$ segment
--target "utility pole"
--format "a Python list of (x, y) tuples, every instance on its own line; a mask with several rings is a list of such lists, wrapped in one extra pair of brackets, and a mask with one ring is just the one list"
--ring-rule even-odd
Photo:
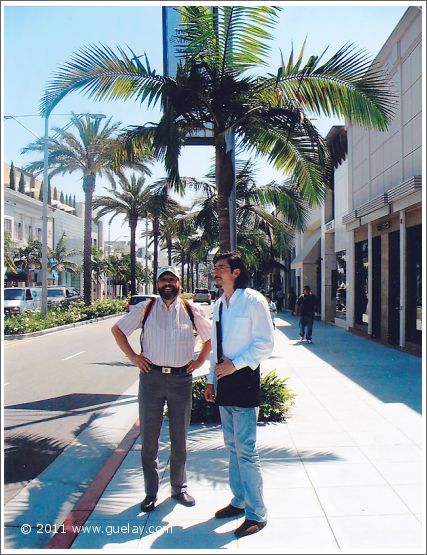
[(145, 226), (145, 233), (146, 237), (145, 246), (145, 294), (149, 293), (148, 292), (148, 217), (146, 217)]

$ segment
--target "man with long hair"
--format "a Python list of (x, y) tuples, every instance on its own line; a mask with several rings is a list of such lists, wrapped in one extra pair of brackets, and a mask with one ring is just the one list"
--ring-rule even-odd
[(238, 538), (259, 532), (267, 524), (267, 511), (263, 498), (263, 487), (260, 461), (256, 446), (256, 429), (260, 399), (260, 362), (269, 357), (273, 349), (273, 326), (266, 300), (262, 294), (248, 287), (249, 275), (243, 260), (237, 255), (232, 253), (226, 253), (215, 256), (213, 273), (216, 286), (223, 288), (223, 295), (215, 303), (213, 315), (211, 367), (205, 391), (205, 399), (209, 402), (215, 401), (219, 407), (225, 444), (229, 452), (229, 477), (230, 487), (233, 495), (230, 504), (215, 513), (216, 518), (227, 518), (245, 514), (245, 520), (234, 532)]

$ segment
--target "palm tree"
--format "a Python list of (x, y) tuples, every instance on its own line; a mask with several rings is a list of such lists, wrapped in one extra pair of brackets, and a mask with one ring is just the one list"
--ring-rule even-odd
[[(111, 117), (102, 126), (99, 118), (93, 118), (88, 114), (82, 117), (73, 115), (71, 121), (77, 133), (73, 133), (69, 130), (54, 128), (55, 134), (53, 138), (49, 138), (49, 155), (50, 177), (55, 175), (78, 172), (82, 173), (83, 188), (85, 195), (84, 235), (84, 252), (83, 256), (84, 278), (84, 302), (90, 305), (92, 294), (92, 202), (96, 181), (96, 177), (106, 175), (112, 183), (113, 181), (112, 160), (117, 144), (115, 136), (121, 122), (111, 123)], [(22, 149), (22, 153), (31, 152), (43, 152), (44, 142), (41, 138)], [(43, 159), (28, 164), (27, 169), (32, 172), (40, 172), (44, 165)], [(136, 162), (135, 166), (139, 165), (146, 170), (145, 162)], [(120, 174), (120, 169), (115, 170)]]
[(177, 221), (175, 216), (167, 218), (163, 218), (160, 223), (160, 246), (162, 249), (166, 249), (167, 253), (168, 261), (168, 265), (172, 265), (172, 249), (174, 240), (176, 236), (178, 230), (178, 226)]
[(34, 240), (28, 242), (27, 247), (19, 248), (15, 255), (14, 262), (16, 267), (23, 270), (26, 274), (26, 282), (28, 285), (29, 279), (29, 273), (31, 269), (41, 268), (42, 245), (40, 241)]
[(93, 207), (98, 210), (96, 220), (108, 214), (112, 214), (109, 225), (117, 215), (124, 215), (129, 224), (130, 230), (130, 238), (131, 284), (131, 294), (136, 294), (136, 230), (138, 221), (146, 211), (147, 204), (151, 202), (151, 196), (149, 190), (145, 184), (145, 178), (142, 176), (138, 178), (133, 173), (129, 181), (125, 176), (120, 177), (119, 184), (121, 190), (119, 191), (114, 188), (107, 191), (110, 196), (103, 195), (93, 199)]
[(64, 232), (53, 250), (48, 247), (49, 266), (50, 270), (58, 272), (59, 277), (58, 284), (62, 285), (62, 272), (67, 271), (75, 274), (80, 271), (80, 266), (68, 258), (81, 253), (80, 249), (66, 249), (66, 234)]
[(7, 268), (13, 272), (16, 272), (16, 267), (14, 261), (14, 256), (15, 250), (13, 240), (10, 232), (4, 232), (4, 268)]
[[(115, 286), (119, 285), (127, 287), (129, 270), (129, 257), (125, 255), (123, 256), (113, 256), (108, 256), (109, 271), (111, 275), (113, 283)], [(114, 291), (114, 297), (116, 294)]]
[(330, 168), (330, 158), (325, 142), (309, 119), (310, 114), (344, 117), (351, 123), (385, 130), (393, 116), (394, 95), (389, 89), (389, 80), (381, 67), (374, 65), (368, 55), (348, 44), (339, 49), (329, 60), (323, 61), (323, 56), (312, 56), (303, 64), (304, 44), (294, 62), (293, 49), (286, 64), (283, 60), (275, 74), (255, 75), (256, 71), (266, 66), (272, 37), (280, 8), (263, 6), (223, 6), (213, 9), (203, 6), (185, 6), (178, 8), (183, 23), (178, 30), (180, 58), (175, 78), (160, 75), (132, 51), (128, 54), (120, 47), (117, 53), (107, 46), (89, 46), (80, 50), (54, 74), (41, 101), (42, 113), (48, 113), (70, 91), (81, 90), (97, 100), (128, 99), (133, 98), (151, 105), (161, 102), (163, 116), (157, 125), (135, 127), (126, 134), (125, 146), (130, 159), (148, 136), (152, 139), (156, 156), (164, 161), (170, 183), (177, 188), (181, 187), (178, 165), (179, 153), (187, 138), (202, 130), (212, 130), (215, 150), (220, 249), (228, 251), (230, 244), (228, 200), (234, 184), (233, 150), (228, 139), (232, 133), (242, 145), (259, 156), (266, 156), (275, 167), (289, 174), (293, 183), (312, 204), (323, 199)]
[(99, 298), (100, 294), (100, 280), (101, 274), (107, 274), (111, 272), (111, 267), (109, 261), (104, 257), (104, 253), (102, 249), (94, 246), (92, 248), (92, 270), (95, 275), (97, 298)]
[[(295, 231), (300, 231), (304, 230), (308, 207), (307, 201), (302, 197), (297, 189), (287, 182), (280, 184), (274, 182), (261, 186), (256, 185), (256, 168), (254, 162), (250, 161), (236, 161), (236, 210), (239, 250), (248, 264), (252, 266), (260, 263), (266, 256), (271, 259), (286, 252)], [(193, 221), (194, 226), (201, 231), (200, 241), (212, 248), (216, 245), (219, 221), (218, 214), (218, 197), (215, 185), (215, 175), (212, 170), (206, 175), (206, 180), (198, 185), (200, 195), (194, 202), (191, 212), (187, 218)], [(254, 249), (253, 255), (250, 254), (250, 248)]]
[(157, 293), (157, 281), (158, 257), (159, 246), (161, 234), (161, 221), (175, 218), (179, 215), (184, 213), (183, 207), (176, 201), (170, 197), (170, 184), (168, 179), (161, 179), (148, 187), (148, 196), (144, 208), (145, 217), (148, 216), (152, 221), (153, 253), (153, 292)]

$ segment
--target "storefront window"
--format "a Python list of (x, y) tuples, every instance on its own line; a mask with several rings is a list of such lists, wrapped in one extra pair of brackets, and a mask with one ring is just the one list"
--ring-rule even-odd
[(368, 322), (368, 241), (367, 240), (355, 243), (355, 323), (361, 326), (367, 326)]
[(336, 304), (335, 316), (338, 318), (345, 319), (346, 317), (346, 289), (347, 285), (346, 276), (346, 251), (344, 250), (336, 253), (336, 292), (335, 296)]
[(422, 338), (422, 231), (421, 224), (407, 229), (407, 256), (406, 279), (406, 339), (411, 342), (421, 344)]

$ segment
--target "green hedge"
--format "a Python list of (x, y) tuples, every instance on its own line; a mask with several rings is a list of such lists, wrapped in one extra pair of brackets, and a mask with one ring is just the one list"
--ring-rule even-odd
[(116, 299), (97, 300), (87, 306), (82, 302), (73, 304), (69, 307), (55, 307), (49, 308), (47, 315), (43, 316), (39, 310), (32, 312), (26, 312), (15, 316), (11, 316), (4, 319), (4, 334), (7, 335), (29, 333), (63, 325), (84, 321), (104, 316), (123, 313), (126, 305), (126, 300)]
[[(261, 376), (261, 400), (258, 420), (262, 422), (273, 421), (277, 422), (285, 420), (288, 411), (294, 403), (295, 394), (292, 391), (286, 384), (288, 378), (280, 378), (275, 369), (268, 372), (265, 376)], [(194, 381), (193, 386), (193, 403), (191, 417), (191, 423), (198, 423), (202, 422), (209, 423), (220, 422), (218, 407), (213, 403), (207, 403), (204, 399), (203, 393), (207, 381), (205, 376)]]

